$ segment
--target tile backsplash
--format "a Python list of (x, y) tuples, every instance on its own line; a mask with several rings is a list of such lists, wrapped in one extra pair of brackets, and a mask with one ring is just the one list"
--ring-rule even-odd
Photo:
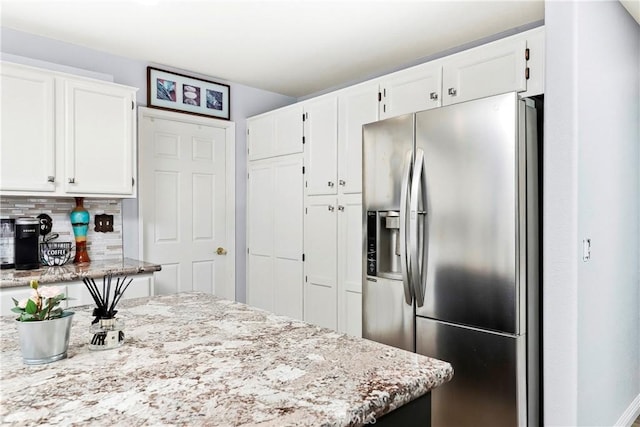
[[(90, 212), (90, 222), (87, 237), (87, 245), (89, 256), (93, 261), (123, 258), (122, 230), (122, 211), (121, 200), (115, 199), (106, 199), (84, 198), (84, 208)], [(48, 214), (53, 220), (52, 233), (58, 233), (59, 237), (55, 240), (60, 242), (69, 241), (75, 246), (73, 232), (69, 218), (69, 214), (75, 206), (75, 198), (10, 197), (4, 197), (0, 198), (0, 218), (16, 218), (26, 216), (35, 218), (42, 213)], [(106, 214), (113, 215), (113, 232), (104, 233), (94, 231), (96, 214)]]

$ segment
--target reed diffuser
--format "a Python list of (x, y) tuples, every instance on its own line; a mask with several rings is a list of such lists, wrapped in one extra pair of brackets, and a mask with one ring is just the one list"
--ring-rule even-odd
[(93, 278), (84, 277), (83, 281), (94, 301), (96, 305), (93, 311), (95, 318), (92, 322), (90, 329), (92, 336), (88, 347), (93, 350), (99, 350), (115, 348), (121, 346), (124, 342), (124, 321), (115, 317), (117, 313), (116, 308), (124, 293), (133, 280), (132, 278), (127, 281), (127, 276), (115, 278), (115, 285), (113, 274), (109, 273), (103, 277), (102, 285), (102, 289), (96, 284)]

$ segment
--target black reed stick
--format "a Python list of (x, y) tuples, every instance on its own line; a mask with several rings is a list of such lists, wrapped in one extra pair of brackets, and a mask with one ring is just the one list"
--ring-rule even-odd
[(117, 312), (116, 307), (126, 290), (134, 279), (132, 278), (126, 283), (127, 277), (118, 278), (113, 289), (113, 295), (111, 298), (112, 282), (113, 273), (108, 273), (103, 277), (102, 294), (100, 291), (93, 278), (83, 277), (83, 282), (94, 300), (96, 307), (93, 312), (95, 318), (92, 322), (93, 325), (101, 319), (109, 319), (114, 318)]

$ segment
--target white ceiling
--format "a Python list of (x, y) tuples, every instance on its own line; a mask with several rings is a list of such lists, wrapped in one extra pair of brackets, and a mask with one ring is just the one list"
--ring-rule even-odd
[(544, 4), (543, 0), (481, 1), (253, 1), (136, 0), (122, 1), (0, 0), (0, 16), (2, 26), (40, 35), (134, 59), (170, 66), (291, 96), (300, 97), (384, 72), (451, 48), (544, 19)]

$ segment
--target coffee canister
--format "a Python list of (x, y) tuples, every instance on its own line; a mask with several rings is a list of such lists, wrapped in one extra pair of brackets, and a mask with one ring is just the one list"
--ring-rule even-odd
[(39, 243), (40, 221), (36, 218), (28, 218), (19, 218), (15, 220), (15, 244), (14, 261), (16, 270), (23, 270), (36, 269), (40, 267), (39, 257), (40, 259)]
[(14, 256), (15, 220), (8, 218), (0, 218), (0, 268), (5, 269), (14, 268)]

